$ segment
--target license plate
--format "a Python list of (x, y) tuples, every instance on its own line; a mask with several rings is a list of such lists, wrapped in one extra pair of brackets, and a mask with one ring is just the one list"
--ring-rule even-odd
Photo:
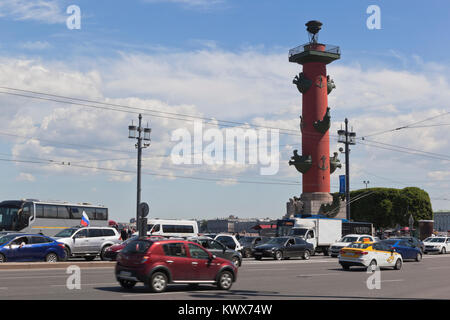
[(354, 258), (358, 257), (358, 255), (354, 254), (347, 253), (345, 254), (340, 255), (343, 257)]
[(126, 277), (130, 277), (131, 276), (131, 272), (123, 271), (122, 272), (121, 270), (120, 275)]

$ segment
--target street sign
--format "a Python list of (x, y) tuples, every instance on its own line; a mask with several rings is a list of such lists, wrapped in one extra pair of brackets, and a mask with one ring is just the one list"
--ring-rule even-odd
[(143, 218), (147, 216), (149, 212), (149, 205), (147, 203), (143, 202), (139, 204), (139, 213), (140, 217), (144, 217)]

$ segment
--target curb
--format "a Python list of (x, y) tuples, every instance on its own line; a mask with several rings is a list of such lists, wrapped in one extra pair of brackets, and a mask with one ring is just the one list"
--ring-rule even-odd
[(45, 262), (23, 263), (8, 263), (8, 262), (0, 264), (0, 270), (17, 270), (26, 269), (24, 270), (33, 269), (66, 269), (67, 267), (75, 265), (81, 268), (92, 268), (115, 267), (115, 262), (108, 261), (88, 262), (73, 261), (71, 262), (63, 262), (49, 263)]

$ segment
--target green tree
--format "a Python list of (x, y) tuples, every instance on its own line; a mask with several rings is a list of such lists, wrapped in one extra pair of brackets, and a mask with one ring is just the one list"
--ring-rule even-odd
[(408, 226), (410, 213), (413, 216), (415, 228), (418, 226), (418, 220), (427, 219), (432, 219), (432, 208), (430, 199), (428, 193), (421, 189), (416, 187), (408, 187), (403, 189), (385, 188), (371, 188), (352, 191), (350, 195), (351, 199), (360, 198), (351, 203), (351, 218), (355, 221), (365, 221), (373, 223), (376, 228), (382, 227), (383, 228), (393, 227), (398, 224), (402, 226)]

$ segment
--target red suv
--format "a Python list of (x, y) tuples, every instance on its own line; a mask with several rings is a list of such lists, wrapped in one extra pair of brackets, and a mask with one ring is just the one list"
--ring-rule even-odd
[(154, 292), (163, 292), (169, 283), (204, 284), (215, 284), (219, 289), (228, 290), (236, 280), (238, 271), (231, 261), (216, 257), (196, 243), (183, 240), (160, 240), (140, 238), (129, 242), (125, 248), (118, 254), (116, 267), (115, 271), (117, 280), (123, 288), (130, 289), (134, 287), (137, 282), (142, 282)]

